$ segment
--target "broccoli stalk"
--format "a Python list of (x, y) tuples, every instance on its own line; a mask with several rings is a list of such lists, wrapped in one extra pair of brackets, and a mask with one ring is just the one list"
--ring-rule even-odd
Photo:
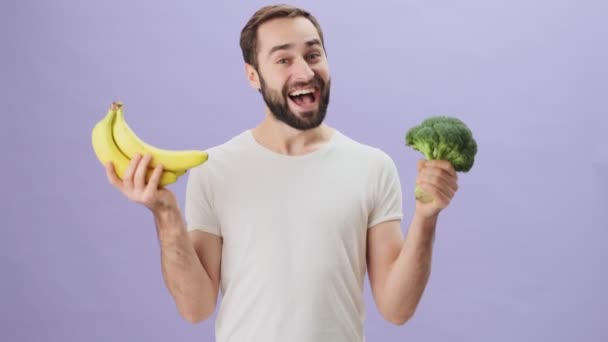
[[(477, 149), (477, 144), (469, 128), (460, 120), (454, 117), (442, 116), (434, 116), (426, 119), (418, 125), (411, 128), (407, 131), (405, 138), (406, 145), (423, 154), (427, 160), (446, 160), (452, 163), (454, 169), (458, 172), (468, 172), (473, 166)], [(424, 203), (432, 201), (432, 196), (426, 193), (416, 185), (415, 192), (416, 199)]]

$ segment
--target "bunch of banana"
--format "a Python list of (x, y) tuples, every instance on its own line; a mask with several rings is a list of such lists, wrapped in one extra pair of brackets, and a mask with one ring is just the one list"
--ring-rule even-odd
[(137, 154), (151, 154), (152, 158), (149, 167), (146, 180), (149, 180), (155, 166), (159, 164), (163, 165), (163, 172), (159, 184), (163, 186), (176, 182), (181, 175), (185, 174), (187, 170), (203, 163), (208, 160), (208, 152), (198, 150), (165, 150), (150, 145), (141, 140), (128, 125), (124, 118), (122, 102), (114, 102), (105, 116), (94, 127), (92, 131), (92, 146), (99, 161), (103, 164), (112, 161), (117, 174), (121, 179), (131, 160)]

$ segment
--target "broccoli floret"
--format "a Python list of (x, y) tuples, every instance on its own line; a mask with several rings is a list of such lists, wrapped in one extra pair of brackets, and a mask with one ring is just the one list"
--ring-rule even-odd
[(477, 144), (469, 128), (460, 120), (454, 117), (440, 116), (434, 116), (426, 119), (418, 125), (410, 129), (406, 134), (405, 140), (407, 145), (420, 152), (429, 160), (446, 160), (452, 163), (456, 171), (463, 172), (467, 172), (472, 168), (477, 150)]
[[(459, 118), (444, 116), (434, 116), (426, 119), (416, 126), (409, 129), (406, 134), (405, 139), (406, 145), (420, 152), (425, 156), (427, 160), (446, 160), (452, 163), (455, 170), (459, 172), (468, 172), (473, 166), (477, 149), (477, 144), (470, 129)], [(424, 196), (421, 189), (416, 188), (416, 198), (421, 200)], [(430, 200), (427, 196), (425, 200)]]

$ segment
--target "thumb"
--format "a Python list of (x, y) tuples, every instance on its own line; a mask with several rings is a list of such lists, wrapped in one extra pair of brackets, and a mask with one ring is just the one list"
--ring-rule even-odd
[(424, 167), (424, 165), (426, 161), (425, 159), (420, 159), (419, 161), (418, 159), (417, 166), (417, 171), (420, 172)]

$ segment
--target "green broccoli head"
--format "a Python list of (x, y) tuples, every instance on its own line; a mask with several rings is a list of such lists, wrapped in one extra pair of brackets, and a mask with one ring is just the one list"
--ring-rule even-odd
[(460, 120), (454, 117), (442, 116), (434, 116), (426, 119), (418, 125), (408, 130), (405, 137), (406, 145), (420, 152), (429, 160), (446, 160), (452, 163), (456, 171), (463, 172), (469, 171), (473, 166), (477, 149), (477, 144), (469, 128)]

